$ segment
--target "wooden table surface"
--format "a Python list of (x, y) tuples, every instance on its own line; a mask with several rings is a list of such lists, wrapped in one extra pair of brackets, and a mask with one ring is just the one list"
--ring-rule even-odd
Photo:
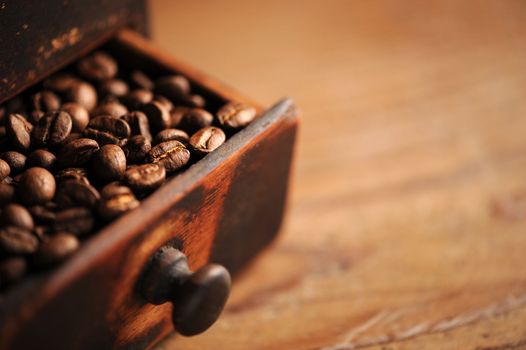
[(232, 296), (221, 320), (205, 334), (190, 339), (172, 335), (157, 350), (195, 349), (313, 349), (334, 350), (357, 349), (470, 349), (487, 350), (526, 349), (526, 1), (301, 1), (287, 0), (243, 1), (180, 1), (154, 0), (151, 4), (153, 36), (158, 43), (176, 55), (268, 105), (285, 95), (293, 96), (303, 112), (288, 216), (280, 238), (235, 283)]

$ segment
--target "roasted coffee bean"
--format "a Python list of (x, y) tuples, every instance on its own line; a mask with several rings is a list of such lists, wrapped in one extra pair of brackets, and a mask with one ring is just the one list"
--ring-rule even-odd
[(120, 98), (121, 102), (130, 110), (136, 110), (140, 108), (144, 104), (151, 102), (153, 99), (153, 94), (151, 91), (143, 89), (138, 89), (132, 91), (126, 95)]
[(23, 228), (32, 231), (34, 228), (34, 224), (33, 219), (29, 211), (24, 207), (20, 205), (16, 204), (9, 204), (3, 208), (2, 212), (0, 215), (0, 223), (4, 226), (14, 226)]
[(134, 111), (129, 113), (122, 116), (121, 119), (125, 120), (129, 124), (131, 131), (131, 135), (139, 135), (143, 136), (151, 142), (152, 137), (150, 131), (149, 123), (148, 119), (144, 113), (140, 111)]
[[(8, 149), (8, 139), (6, 130), (5, 126), (0, 126), (0, 152)], [(0, 123), (4, 124), (4, 120), (2, 120)], [(7, 118), (4, 118), (2, 119), (6, 119)]]
[(26, 164), (27, 168), (36, 167), (41, 167), (50, 170), (54, 168), (57, 159), (55, 155), (47, 150), (43, 149), (39, 149), (34, 151), (27, 157)]
[(12, 185), (4, 183), (0, 183), (0, 207), (2, 207), (12, 202), (15, 194), (15, 189)]
[(56, 146), (62, 143), (69, 135), (72, 129), (72, 120), (69, 114), (63, 111), (59, 111), (55, 112), (48, 112), (41, 118), (33, 130), (33, 138), (38, 145), (47, 146)]
[(135, 193), (139, 194), (139, 195), (151, 192), (161, 186), (165, 180), (166, 174), (165, 168), (161, 165), (157, 164), (142, 164), (144, 165), (133, 166), (127, 169), (125, 173), (125, 181)]
[(155, 95), (153, 99), (153, 101), (155, 101), (161, 103), (165, 108), (167, 110), (170, 112), (174, 107), (174, 104), (168, 99), (163, 96), (159, 95)]
[(1, 287), (13, 284), (15, 282), (23, 278), (27, 271), (27, 262), (25, 258), (16, 256), (14, 257), (10, 257), (6, 259), (0, 261), (0, 279)]
[(88, 208), (82, 207), (75, 207), (62, 210), (57, 213), (53, 224), (53, 228), (55, 232), (70, 232), (76, 236), (80, 236), (85, 235), (91, 232), (93, 228), (95, 223), (94, 218), (92, 212)]
[(84, 77), (89, 80), (96, 81), (101, 81), (110, 79), (114, 78), (117, 73), (118, 69), (117, 63), (112, 57), (107, 54), (103, 52), (98, 51), (85, 58), (81, 59), (78, 64), (78, 70), (80, 74)]
[(118, 118), (128, 113), (128, 109), (123, 105), (116, 101), (108, 101), (98, 105), (91, 113), (92, 116), (95, 117), (102, 115), (108, 115), (113, 117)]
[(90, 116), (89, 118), (89, 113), (86, 108), (78, 103), (74, 102), (68, 102), (61, 106), (61, 109), (69, 114), (72, 120), (72, 132), (81, 132), (85, 129), (89, 122)]
[(154, 144), (158, 144), (163, 142), (175, 140), (185, 144), (188, 142), (189, 138), (188, 134), (182, 130), (173, 128), (169, 129), (166, 129), (161, 131), (155, 136), (154, 140)]
[(28, 115), (28, 116), (27, 120), (33, 125), (37, 124), (40, 119), (45, 115), (45, 112), (38, 110), (34, 111), (31, 111)]
[(92, 119), (84, 132), (86, 136), (95, 140), (99, 143), (100, 146), (107, 144), (119, 144), (121, 140), (129, 137), (131, 133), (130, 127), (126, 121), (122, 119), (117, 119), (110, 116), (99, 116)]
[(10, 175), (10, 171), (11, 171), (10, 167), (8, 163), (2, 159), (0, 159), (0, 181), (4, 180), (6, 177)]
[(74, 180), (66, 180), (59, 183), (54, 200), (59, 208), (81, 207), (93, 207), (99, 199), (100, 195), (96, 188), (82, 181)]
[(58, 183), (60, 183), (69, 180), (77, 180), (89, 185), (90, 183), (87, 177), (87, 170), (84, 168), (67, 168), (58, 172), (55, 176)]
[(127, 162), (132, 164), (143, 163), (148, 153), (151, 149), (151, 142), (142, 135), (137, 135), (128, 139), (128, 141), (124, 147), (123, 150), (126, 156)]
[(31, 205), (42, 204), (50, 200), (54, 197), (56, 189), (56, 184), (55, 179), (49, 171), (40, 167), (33, 167), (25, 171), (22, 175), (16, 193), (18, 199), (24, 204)]
[(59, 154), (58, 163), (60, 167), (80, 167), (90, 161), (93, 154), (99, 150), (99, 145), (95, 140), (87, 138), (80, 138), (67, 143), (62, 147), (62, 148)]
[(31, 106), (33, 110), (48, 112), (58, 110), (60, 107), (60, 100), (58, 96), (51, 91), (44, 90), (34, 94), (31, 98)]
[(129, 90), (128, 85), (123, 80), (117, 79), (111, 79), (101, 82), (99, 85), (99, 92), (102, 97), (106, 97), (110, 96), (117, 97), (121, 97), (127, 94)]
[(213, 151), (223, 144), (226, 140), (226, 136), (224, 132), (219, 128), (211, 126), (212, 127), (207, 127), (200, 130), (191, 136), (189, 142), (194, 152), (200, 155), (205, 155)]
[(153, 101), (142, 106), (142, 110), (146, 115), (148, 119), (151, 128), (154, 132), (158, 132), (169, 127), (171, 123), (171, 120), (169, 111), (165, 105), (158, 101)]
[(62, 142), (62, 145), (65, 145), (72, 141), (82, 138), (84, 137), (83, 133), (70, 133), (66, 139)]
[(42, 241), (33, 259), (34, 264), (41, 267), (55, 264), (64, 260), (71, 256), (75, 252), (79, 249), (80, 243), (77, 237), (67, 232), (59, 232), (49, 236), (45, 236)]
[(180, 75), (173, 75), (160, 78), (155, 82), (154, 88), (154, 92), (164, 96), (170, 100), (175, 104), (183, 100), (189, 95), (190, 91), (190, 85), (187, 79)]
[(27, 209), (30, 213), (33, 219), (37, 224), (41, 224), (46, 225), (53, 223), (55, 219), (55, 214), (52, 209), (44, 205), (36, 205), (34, 206), (28, 207)]
[(10, 254), (31, 254), (37, 251), (39, 243), (37, 237), (31, 233), (31, 231), (20, 227), (12, 226), (6, 226), (0, 230), (0, 251)]
[(191, 134), (192, 134), (205, 127), (211, 126), (213, 122), (214, 118), (212, 114), (203, 109), (199, 108), (192, 108), (185, 111), (177, 127), (181, 129)]
[(170, 113), (170, 120), (171, 118), (170, 127), (173, 128), (178, 128), (179, 125), (182, 119), (185, 114), (190, 108), (181, 106), (176, 106), (178, 107), (174, 107)]
[(152, 90), (154, 86), (154, 85), (153, 81), (146, 75), (142, 72), (138, 70), (135, 70), (130, 73), (130, 82), (136, 87), (141, 89)]
[(230, 102), (218, 110), (217, 115), (220, 125), (226, 128), (231, 129), (239, 129), (244, 127), (254, 120), (256, 116), (256, 109), (253, 107), (242, 103), (234, 102)]
[(153, 147), (148, 154), (148, 161), (153, 163), (157, 163), (164, 166), (167, 173), (173, 172), (185, 166), (188, 162), (190, 157), (190, 153), (188, 149), (182, 143), (178, 141), (168, 141), (159, 144)]
[(100, 218), (107, 221), (111, 220), (121, 215), (130, 210), (137, 208), (140, 204), (129, 187), (113, 183), (104, 187), (101, 191), (101, 199), (98, 204), (97, 208), (97, 212)]
[(45, 236), (51, 233), (52, 229), (50, 226), (36, 226), (33, 231), (33, 234), (40, 240), (38, 241), (42, 241)]
[(200, 95), (194, 94), (189, 97), (188, 102), (189, 103), (191, 107), (204, 108), (206, 105), (206, 100)]
[(8, 115), (5, 127), (7, 136), (12, 145), (18, 150), (23, 152), (27, 151), (30, 147), (32, 126), (22, 115), (18, 114), (11, 114)]
[(71, 102), (75, 102), (85, 108), (89, 111), (96, 107), (98, 98), (97, 97), (97, 93), (94, 87), (90, 84), (86, 82), (77, 80), (67, 89), (65, 93), (67, 101)]
[(70, 89), (73, 85), (79, 81), (78, 78), (70, 74), (61, 73), (63, 74), (57, 74), (45, 80), (43, 84), (45, 88), (56, 92), (63, 93)]
[(100, 150), (95, 153), (92, 160), (92, 170), (97, 179), (103, 182), (108, 182), (121, 179), (126, 169), (126, 159), (124, 151), (119, 146), (111, 144), (101, 146)]
[(23, 171), (25, 167), (26, 159), (28, 158), (22, 154), (18, 152), (12, 151), (7, 151), (0, 155), (0, 158), (6, 162), (9, 165), (10, 169), (10, 174), (12, 175), (16, 175)]

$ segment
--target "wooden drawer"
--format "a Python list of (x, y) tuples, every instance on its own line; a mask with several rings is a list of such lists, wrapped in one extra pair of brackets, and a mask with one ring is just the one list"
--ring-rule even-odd
[[(260, 117), (247, 127), (229, 138), (224, 145), (169, 181), (144, 201), (140, 207), (115, 221), (87, 240), (72, 258), (52, 271), (32, 276), (9, 290), (0, 304), (0, 349), (35, 349), (44, 347), (51, 349), (139, 349), (148, 348), (173, 329), (170, 303), (155, 306), (147, 302), (139, 292), (142, 273), (151, 256), (163, 245), (171, 245), (186, 253), (191, 269), (196, 269), (211, 261), (222, 264), (234, 274), (273, 240), (278, 232), (283, 216), (297, 124), (296, 110), (292, 102), (287, 98), (266, 111), (260, 108)], [(204, 95), (214, 104), (220, 105), (230, 100), (252, 102), (202, 73), (170, 57), (133, 31), (123, 30), (114, 34), (104, 46), (125, 65), (135, 66), (155, 75), (178, 72), (188, 77), (198, 92)]]

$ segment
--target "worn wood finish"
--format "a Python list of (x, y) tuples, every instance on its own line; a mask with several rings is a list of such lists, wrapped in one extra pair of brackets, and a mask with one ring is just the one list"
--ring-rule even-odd
[(0, 2), (0, 72), (0, 103), (13, 96), (55, 71), (97, 46), (119, 28), (130, 27), (143, 34), (147, 31), (147, 21), (144, 0), (90, 0), (89, 4), (79, 1), (48, 0), (44, 1), (28, 1), (9, 0)]
[[(284, 92), (293, 95), (303, 112), (295, 180), (287, 225), (276, 245), (258, 260), (233, 284), (233, 294), (222, 318), (206, 334), (187, 339), (175, 335), (158, 348), (165, 350), (284, 350), (374, 350), (526, 350), (526, 64), (526, 1), (418, 1), (278, 0), (181, 2), (152, 0), (152, 37), (170, 52), (179, 52), (183, 58), (225, 79), (257, 99), (268, 103)], [(217, 52), (228, 52), (227, 60), (217, 56)], [(198, 17), (200, 26), (190, 26)]]
[[(184, 252), (188, 259), (190, 268), (194, 270), (204, 265), (211, 259), (237, 270), (270, 242), (278, 232), (282, 217), (296, 127), (295, 108), (290, 100), (285, 100), (263, 114), (246, 128), (235, 134), (221, 147), (166, 183), (161, 189), (146, 199), (139, 208), (115, 221), (84, 243), (80, 251), (64, 264), (49, 273), (33, 277), (9, 290), (0, 306), (0, 349), (34, 349), (43, 346), (50, 349), (145, 349), (172, 330), (170, 303), (156, 306), (146, 302), (139, 292), (141, 274), (150, 256), (165, 244), (170, 244)], [(132, 45), (137, 35), (123, 33), (115, 37), (122, 47), (127, 46), (132, 55), (128, 59), (141, 61), (145, 66), (154, 67), (156, 57), (164, 69), (185, 74), (185, 68), (142, 39)], [(239, 95), (227, 90), (215, 90), (219, 85), (203, 75), (195, 76), (193, 71), (188, 71), (194, 83), (223, 103), (228, 99), (238, 99)], [(228, 239), (221, 243), (222, 237), (241, 239), (247, 245), (232, 247)], [(229, 251), (232, 255), (222, 259), (223, 251)], [(259, 196), (252, 202), (252, 196)]]

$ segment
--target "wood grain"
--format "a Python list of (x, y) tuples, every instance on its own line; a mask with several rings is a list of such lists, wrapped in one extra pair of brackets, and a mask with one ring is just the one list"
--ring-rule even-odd
[(151, 4), (153, 38), (172, 53), (234, 85), (249, 96), (268, 104), (285, 94), (292, 95), (304, 110), (293, 194), (283, 238), (236, 281), (225, 315), (205, 334), (192, 338), (170, 337), (157, 349), (254, 349), (313, 349), (336, 350), (359, 349), (470, 349), (487, 350), (526, 349), (526, 175), (526, 65), (526, 3), (519, 1), (301, 1), (231, 1), (176, 2), (153, 0)]

